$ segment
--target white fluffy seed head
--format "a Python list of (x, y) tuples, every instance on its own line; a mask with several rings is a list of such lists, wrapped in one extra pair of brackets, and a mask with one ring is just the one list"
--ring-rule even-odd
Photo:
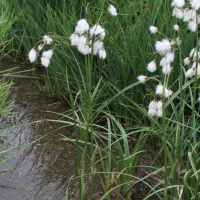
[(162, 117), (163, 115), (163, 110), (162, 109), (158, 109), (156, 114), (158, 117)]
[(149, 72), (153, 72), (156, 71), (156, 61), (154, 60), (150, 62), (149, 64), (148, 62), (147, 69)]
[(78, 46), (79, 42), (79, 38), (78, 34), (74, 33), (70, 36), (71, 46)]
[(139, 82), (144, 84), (147, 78), (147, 76), (141, 75), (137, 77), (139, 81)]
[(108, 8), (108, 12), (113, 16), (117, 16), (116, 8), (112, 5), (111, 4)]
[(170, 74), (171, 70), (171, 68), (169, 64), (167, 64), (167, 65), (163, 67), (162, 72), (162, 73), (166, 75), (166, 74)]
[(167, 98), (171, 96), (172, 95), (172, 91), (167, 89), (166, 87), (165, 89), (165, 98)]
[(158, 101), (157, 104), (157, 109), (162, 109), (162, 105), (163, 105), (162, 101)]
[(47, 58), (50, 60), (53, 54), (53, 50), (51, 49), (42, 53), (42, 57), (46, 57)]
[(90, 48), (87, 44), (83, 43), (79, 43), (78, 46), (78, 51), (84, 55), (86, 56), (86, 55), (90, 53)]
[(157, 41), (155, 45), (156, 50), (160, 55), (164, 55), (169, 51), (171, 50), (171, 45), (168, 39), (164, 39), (161, 41)]
[(157, 109), (157, 103), (154, 99), (153, 101), (151, 101), (148, 107), (149, 109), (148, 110), (148, 114), (153, 117), (153, 116), (157, 116), (156, 115), (157, 110), (156, 112)]
[(47, 35), (44, 35), (43, 38), (44, 44), (51, 45), (51, 44), (53, 41), (54, 40)]
[(148, 107), (152, 109), (157, 109), (157, 103), (154, 99), (153, 101), (151, 101)]
[(173, 6), (181, 8), (185, 5), (185, 1), (183, 0), (172, 0), (174, 1), (170, 4)]
[(90, 36), (93, 37), (94, 35), (95, 38), (98, 37), (102, 39), (103, 40), (105, 36), (105, 29), (104, 29), (99, 25), (94, 25), (90, 30)]
[(200, 7), (200, 1), (198, 0), (190, 0), (191, 7), (196, 10), (198, 10)]
[(160, 95), (161, 96), (163, 92), (163, 86), (161, 85), (157, 85), (156, 90), (156, 95)]
[(186, 57), (184, 60), (184, 64), (185, 66), (190, 64), (191, 57), (190, 59), (190, 57)]
[(168, 52), (167, 52), (165, 56), (168, 63), (170, 63), (174, 61), (174, 51), (172, 50)]
[(191, 67), (191, 68), (195, 70), (197, 66), (197, 62), (195, 61), (194, 61)]
[(96, 39), (93, 43), (93, 55), (97, 55), (99, 51), (103, 48), (103, 44), (102, 40), (98, 40)]
[(185, 22), (190, 21), (191, 18), (192, 20), (192, 10), (189, 10), (187, 7), (185, 10), (184, 8), (183, 21)]
[(166, 56), (165, 56), (161, 59), (160, 64), (160, 66), (164, 67), (164, 66), (168, 65), (169, 62), (168, 61)]
[(28, 56), (31, 63), (32, 63), (36, 60), (37, 56), (37, 54), (34, 48), (32, 48), (29, 53)]
[(192, 78), (195, 74), (195, 70), (192, 68), (191, 68), (186, 72), (185, 77), (188, 78)]
[(179, 30), (179, 26), (178, 25), (174, 25), (174, 30), (177, 31)]
[(45, 44), (42, 44), (38, 45), (38, 51), (40, 52), (43, 48)]
[(149, 108), (148, 110), (148, 114), (152, 117), (156, 116), (157, 112), (155, 109), (153, 109)]
[(196, 24), (195, 20), (191, 19), (189, 22), (188, 26), (189, 30), (192, 30), (190, 31), (195, 32), (197, 28), (197, 24)]
[(175, 39), (171, 40), (170, 44), (171, 44), (172, 47), (175, 43), (175, 40), (173, 40)]
[(174, 8), (173, 11), (172, 16), (173, 16), (179, 19), (182, 19), (184, 15), (182, 10), (177, 8)]
[(151, 27), (149, 29), (152, 34), (159, 32), (157, 27), (153, 26), (149, 26)]
[(41, 64), (45, 67), (47, 68), (49, 66), (50, 62), (50, 60), (46, 57), (41, 57)]
[(75, 33), (80, 34), (81, 34), (81, 35), (89, 30), (89, 25), (85, 19), (82, 19), (78, 21), (77, 24), (77, 25), (75, 29)]
[(104, 48), (102, 48), (99, 52), (98, 54), (100, 59), (104, 60), (105, 59), (107, 55), (106, 56), (106, 52)]

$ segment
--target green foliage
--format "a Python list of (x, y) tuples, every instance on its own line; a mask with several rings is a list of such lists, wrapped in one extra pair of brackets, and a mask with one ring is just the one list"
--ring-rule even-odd
[[(49, 93), (61, 96), (70, 102), (72, 109), (72, 114), (64, 115), (69, 120), (59, 122), (75, 126), (76, 142), (79, 157), (79, 143), (83, 142), (85, 146), (81, 160), (85, 163), (87, 152), (87, 145), (91, 146), (91, 179), (94, 169), (95, 152), (98, 151), (103, 168), (103, 174), (102, 183), (105, 184), (104, 190), (105, 194), (102, 198), (109, 197), (111, 191), (117, 189), (119, 199), (121, 194), (126, 198), (130, 197), (131, 189), (130, 182), (134, 178), (135, 167), (139, 156), (131, 156), (141, 151), (146, 140), (150, 137), (161, 151), (159, 155), (164, 155), (164, 167), (157, 168), (155, 172), (160, 174), (163, 179), (157, 184), (165, 187), (159, 191), (164, 191), (164, 200), (169, 196), (173, 199), (179, 199), (181, 189), (183, 189), (183, 199), (197, 199), (199, 187), (199, 103), (196, 102), (199, 80), (197, 75), (189, 81), (184, 79), (182, 64), (182, 59), (188, 56), (190, 51), (194, 46), (198, 47), (198, 35), (187, 30), (187, 24), (177, 19), (171, 17), (172, 10), (170, 1), (165, 0), (133, 1), (115, 1), (93, 0), (88, 6), (87, 15), (88, 23), (92, 26), (98, 22), (106, 30), (105, 47), (108, 56), (104, 62), (95, 56), (90, 64), (89, 61), (90, 57), (85, 57), (70, 45), (69, 37), (74, 31), (77, 21), (86, 17), (85, 9), (88, 1), (34, 0), (8, 0), (2, 2), (2, 12), (12, 11), (15, 22), (9, 30), (8, 39), (14, 39), (8, 48), (14, 49), (13, 56), (21, 55), (26, 58), (29, 50), (39, 44), (43, 35), (48, 34), (54, 39), (52, 46), (54, 53), (50, 67), (45, 70), (45, 79)], [(163, 35), (172, 38), (180, 36), (182, 40), (181, 49), (177, 54), (173, 63), (172, 73), (167, 77), (161, 74), (160, 67), (153, 75), (153, 79), (146, 81), (145, 86), (136, 81), (139, 74), (152, 76), (146, 69), (147, 63), (155, 59), (158, 65), (161, 59), (154, 49), (155, 42), (163, 39)], [(163, 119), (150, 117), (146, 110), (150, 101), (158, 98), (154, 93), (155, 87), (158, 83), (153, 81), (159, 81), (175, 92), (164, 104), (164, 115)], [(79, 166), (79, 194), (80, 200), (84, 198), (85, 185), (83, 183), (86, 169), (82, 169), (81, 162)], [(114, 18), (107, 13), (108, 4), (112, 2), (117, 9), (118, 16)], [(141, 133), (134, 149), (130, 153), (130, 144), (129, 139), (133, 139), (136, 132)], [(152, 25), (156, 26), (162, 34), (151, 35), (148, 28)], [(115, 181), (111, 168), (112, 161), (115, 165), (119, 176)], [(117, 162), (112, 152), (112, 148), (116, 148), (121, 161)], [(159, 195), (154, 186), (145, 200), (154, 194)], [(181, 31), (174, 33), (173, 24), (179, 24)], [(107, 128), (99, 125), (99, 121), (106, 123)], [(96, 127), (101, 128), (106, 132), (95, 131)], [(78, 140), (78, 133), (82, 133), (81, 140)], [(123, 128), (121, 124), (129, 125), (127, 129)], [(156, 144), (155, 136), (160, 139)], [(93, 139), (96, 149), (93, 151)], [(106, 153), (106, 162), (102, 159)], [(70, 141), (74, 139), (65, 138)]]

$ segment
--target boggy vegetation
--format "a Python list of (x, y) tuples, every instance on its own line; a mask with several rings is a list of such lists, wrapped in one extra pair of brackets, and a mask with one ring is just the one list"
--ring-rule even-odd
[[(91, 2), (83, 1), (18, 0), (14, 1), (2, 1), (2, 13), (9, 7), (15, 20), (6, 37), (13, 39), (9, 47), (14, 50), (11, 55), (16, 59), (19, 55), (28, 61), (28, 53), (30, 61), (34, 62), (33, 67), (44, 67), (46, 85), (45, 89), (51, 94), (64, 98), (71, 106), (72, 111), (69, 115), (58, 113), (69, 121), (56, 121), (64, 124), (74, 126), (76, 139), (72, 138), (63, 138), (76, 143), (77, 147), (79, 189), (75, 199), (84, 199), (85, 193), (90, 182), (90, 199), (94, 198), (93, 189), (94, 173), (99, 174), (104, 188), (104, 193), (100, 199), (110, 199), (112, 195), (116, 199), (130, 199), (132, 188), (137, 183), (146, 180), (137, 178), (135, 171), (140, 153), (147, 141), (151, 140), (159, 151), (155, 156), (155, 160), (160, 163), (159, 157), (164, 158), (159, 165), (152, 164), (144, 167), (155, 169), (154, 173), (147, 175), (157, 174), (160, 178), (157, 185), (153, 187), (146, 182), (150, 190), (144, 200), (155, 194), (161, 199), (195, 199), (200, 199), (199, 170), (200, 166), (199, 147), (199, 103), (198, 99), (199, 81), (199, 18), (199, 1), (195, 0), (188, 1), (180, 0), (169, 1), (165, 0), (133, 1), (113, 1), (95, 0)], [(103, 171), (95, 171), (96, 162), (101, 162)], [(112, 152), (112, 147), (118, 150), (119, 160), (118, 162)], [(85, 169), (86, 158), (91, 160), (91, 169)], [(89, 182), (85, 183), (85, 177), (88, 173), (90, 177)], [(91, 151), (91, 158), (87, 157), (88, 147)], [(101, 160), (96, 160), (95, 156), (98, 151)], [(85, 143), (84, 149), (80, 149), (79, 143)], [(130, 146), (132, 139), (136, 141), (134, 147)], [(115, 172), (111, 166), (112, 161), (115, 166)], [(69, 199), (68, 189), (66, 197)], [(44, 46), (37, 46), (44, 43)], [(40, 50), (44, 50), (41, 55)], [(157, 186), (162, 186), (159, 190)]]

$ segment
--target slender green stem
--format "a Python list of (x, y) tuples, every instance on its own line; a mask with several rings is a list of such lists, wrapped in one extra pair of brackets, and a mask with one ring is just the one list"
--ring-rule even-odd
[(163, 90), (162, 101), (163, 105), (162, 108), (163, 112), (162, 123), (162, 128), (164, 136), (164, 141), (163, 139), (164, 145), (164, 151), (165, 157), (164, 162), (165, 168), (164, 177), (165, 181), (164, 190), (164, 200), (167, 200), (167, 191), (168, 179), (167, 174), (168, 176), (168, 171), (167, 167), (168, 161), (168, 156), (167, 154), (168, 152), (166, 140), (167, 140), (166, 137), (166, 127), (165, 120), (166, 122), (165, 109), (165, 95), (166, 79), (166, 74), (165, 76)]

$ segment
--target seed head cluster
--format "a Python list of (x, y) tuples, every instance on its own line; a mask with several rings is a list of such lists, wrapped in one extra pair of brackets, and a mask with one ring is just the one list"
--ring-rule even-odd
[[(28, 55), (30, 62), (33, 63), (37, 58), (39, 54), (42, 50), (45, 45), (49, 45), (50, 47), (51, 43), (52, 45), (53, 39), (47, 35), (44, 35), (43, 38), (43, 42), (45, 43), (38, 45), (37, 50), (39, 51), (37, 52), (33, 47), (30, 51)], [(53, 50), (51, 49), (47, 51), (44, 51), (41, 56), (41, 64), (45, 67), (47, 68), (49, 66), (51, 57), (53, 56)]]

